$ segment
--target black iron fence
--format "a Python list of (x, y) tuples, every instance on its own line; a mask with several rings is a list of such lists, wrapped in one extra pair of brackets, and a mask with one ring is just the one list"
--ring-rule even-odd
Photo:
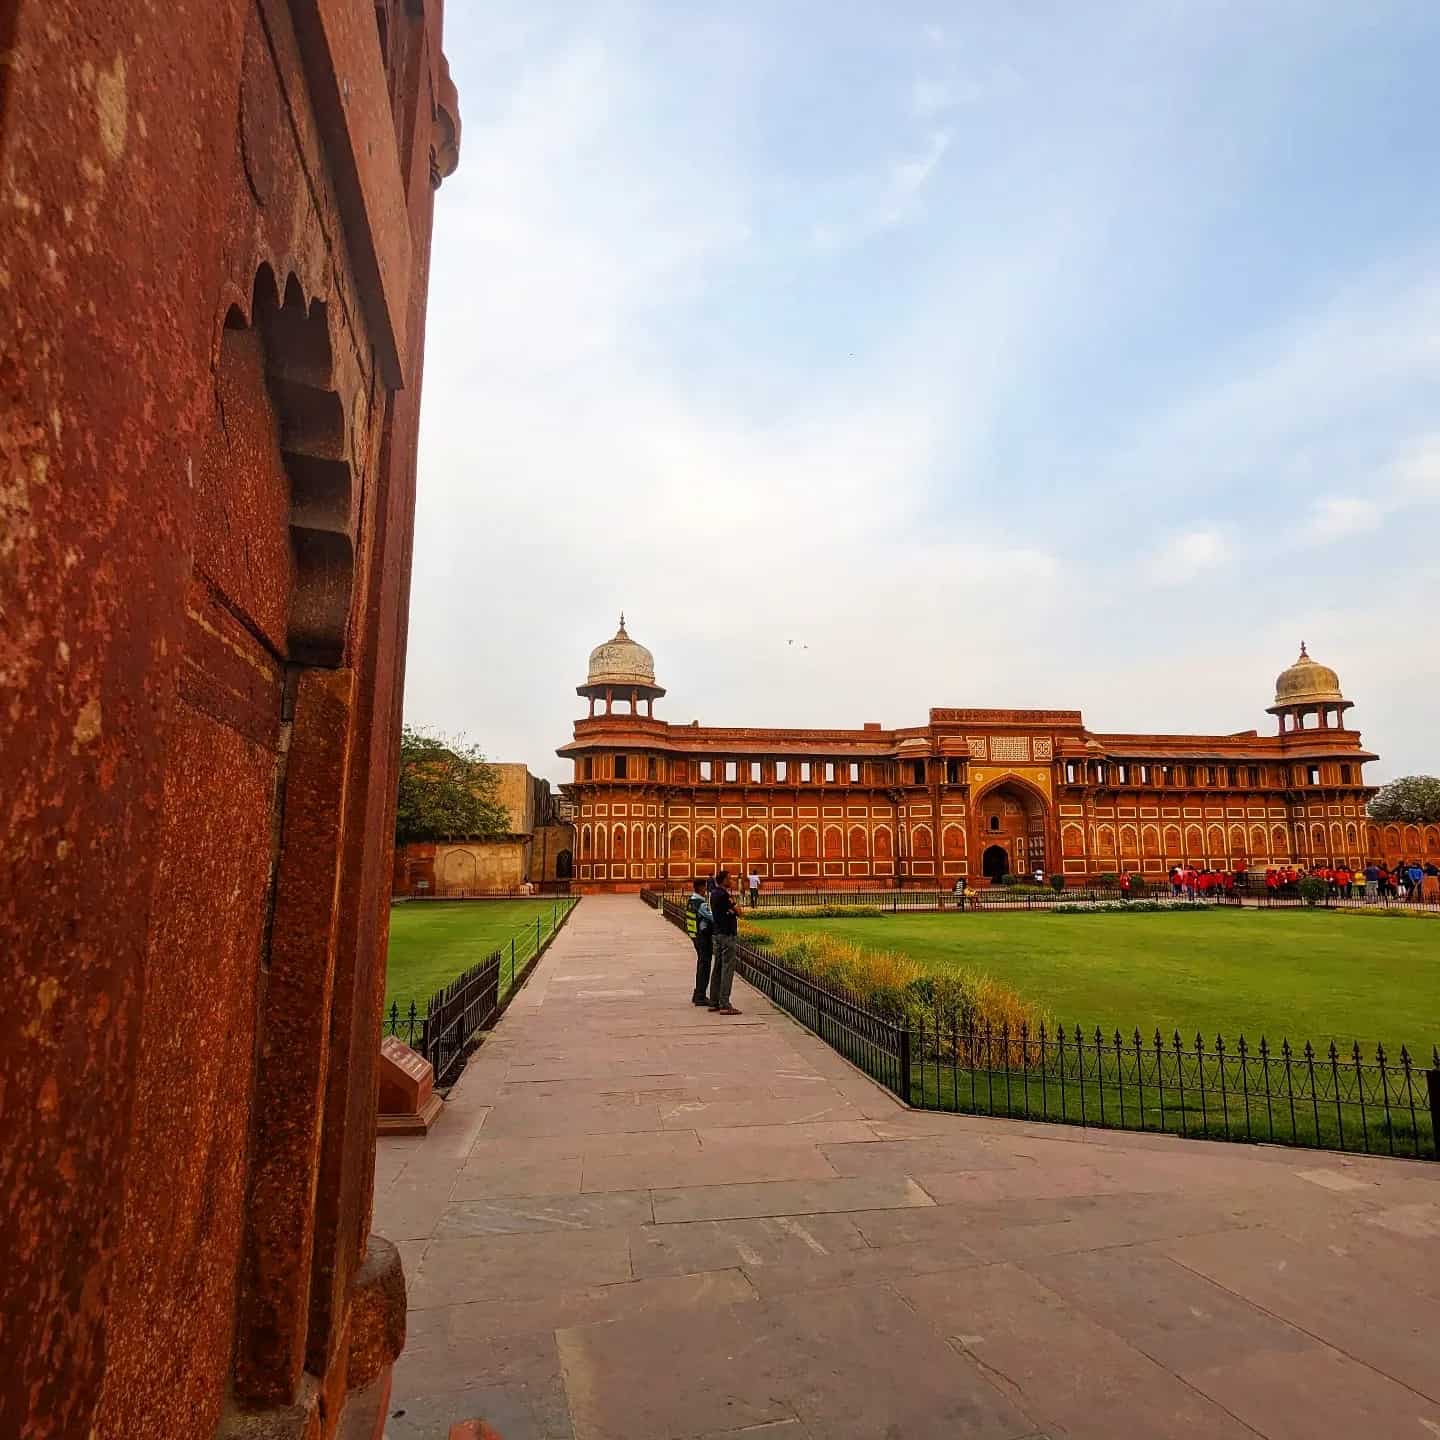
[[(937, 911), (1050, 910), (1059, 905), (1102, 902), (1133, 902), (1174, 899), (1168, 885), (1134, 892), (1102, 887), (1077, 887), (1056, 891), (1049, 887), (991, 886), (958, 893), (950, 889), (763, 891), (752, 901), (746, 891), (736, 892), (740, 910), (758, 914), (770, 911), (864, 908), (893, 913)], [(1207, 895), (1199, 903), (1239, 904), (1233, 895)], [(661, 892), (641, 891), (653, 906), (662, 898)], [(684, 892), (664, 892), (663, 898), (683, 902)]]
[(1277, 891), (1265, 890), (1258, 895), (1252, 894), (1256, 904), (1265, 909), (1299, 909), (1310, 908), (1440, 914), (1440, 900), (1429, 900), (1416, 895), (1408, 895), (1404, 898), (1389, 893), (1368, 897), (1364, 895), (1333, 893), (1308, 900), (1294, 890), (1281, 889)]
[[(1090, 886), (1061, 889), (996, 886), (969, 889), (962, 895), (950, 890), (844, 890), (762, 891), (752, 903), (746, 891), (736, 892), (741, 910), (757, 914), (774, 911), (879, 910), (889, 913), (928, 912), (1053, 911), (1057, 906), (1108, 903), (1139, 904), (1145, 902), (1186, 900), (1166, 882), (1156, 881), (1139, 890)], [(1240, 888), (1234, 891), (1213, 891), (1195, 896), (1196, 906), (1223, 906), (1232, 908), (1353, 910), (1440, 915), (1440, 902), (1385, 894), (1373, 898), (1337, 893), (1307, 899), (1293, 889)], [(666, 892), (666, 898), (683, 899), (683, 892)], [(645, 893), (658, 903), (660, 892)]]
[[(959, 1012), (913, 1013), (901, 1020), (876, 1014), (854, 996), (837, 993), (782, 965), (755, 948), (739, 944), (736, 967), (745, 979), (909, 1105), (919, 1108), (1221, 1139), (1277, 1143), (1435, 1160), (1440, 1132), (1440, 1047), (1432, 1046), (1427, 1062), (1402, 1045), (1397, 1053), (1374, 1047), (1280, 1043), (1194, 1039), (1114, 1032), (980, 1025), (965, 1022)], [(683, 930), (686, 912), (676, 899), (651, 891), (641, 896)]]
[(382, 1034), (396, 1036), (431, 1062), (437, 1088), (454, 1083), (483, 1031), (493, 1025), (508, 997), (524, 980), (579, 901), (569, 896), (552, 905), (548, 916), (540, 915), (515, 932), (507, 941), (420, 1004), (413, 999), (402, 1009), (400, 1001), (393, 1001), (383, 1021)]
[(1234, 1140), (1248, 1140), (1434, 1159), (1440, 1114), (1440, 1049), (1432, 1048), (1428, 1068), (1402, 1045), (1397, 1056), (1375, 1047), (1278, 1043), (1195, 1039), (1187, 1044), (1178, 1032), (1144, 1039), (1136, 1028), (1127, 1039), (1118, 1031), (1055, 1030), (964, 1025), (957, 1016), (937, 1013), (912, 1025), (914, 1068), (911, 1103), (927, 1108)]

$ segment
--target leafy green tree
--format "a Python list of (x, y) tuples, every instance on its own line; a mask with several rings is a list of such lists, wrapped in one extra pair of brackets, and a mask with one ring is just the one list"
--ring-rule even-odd
[(498, 799), (499, 772), (486, 762), (480, 749), (459, 738), (450, 741), (408, 725), (402, 727), (396, 819), (396, 844), (426, 841), (493, 838), (509, 831), (509, 815)]
[(1399, 778), (1383, 786), (1369, 804), (1368, 812), (1371, 818), (1378, 820), (1423, 823), (1440, 820), (1440, 778), (1424, 775), (1417, 775)]

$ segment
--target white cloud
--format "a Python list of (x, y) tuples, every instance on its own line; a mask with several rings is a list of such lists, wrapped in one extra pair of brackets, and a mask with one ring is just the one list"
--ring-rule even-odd
[(930, 179), (951, 144), (952, 134), (943, 130), (930, 133), (923, 151), (919, 154), (892, 165), (890, 178), (892, 195), (900, 202), (907, 201), (922, 189)]
[(1190, 583), (1202, 574), (1223, 565), (1228, 557), (1228, 546), (1221, 533), (1214, 529), (1200, 529), (1174, 536), (1157, 548), (1149, 558), (1146, 569), (1152, 583), (1161, 586), (1180, 586)]
[(1373, 477), (1367, 477), (1361, 486), (1362, 494), (1355, 496), (1324, 496), (1313, 501), (1304, 536), (1314, 543), (1327, 543), (1380, 529), (1390, 515), (1440, 499), (1440, 436), (1427, 436), (1414, 443), (1401, 458)]
[(1306, 528), (1307, 537), (1318, 542), (1328, 542), (1379, 529), (1383, 521), (1385, 510), (1375, 499), (1368, 498), (1328, 496), (1313, 501), (1311, 516)]
[(1417, 500), (1440, 499), (1440, 435), (1430, 435), (1418, 442), (1407, 455), (1398, 462), (1395, 468), (1395, 477), (1402, 497)]
[(920, 211), (919, 198), (935, 174), (952, 142), (953, 136), (950, 130), (934, 130), (929, 133), (921, 150), (892, 161), (882, 179), (857, 186), (870, 196), (859, 205), (857, 213), (838, 221), (822, 222), (813, 227), (813, 239), (822, 249), (834, 249), (859, 243), (875, 233), (893, 228), (916, 218)]
[(924, 77), (916, 77), (912, 84), (910, 105), (912, 113), (921, 118), (928, 118), (954, 107), (958, 102), (952, 87), (945, 81)]

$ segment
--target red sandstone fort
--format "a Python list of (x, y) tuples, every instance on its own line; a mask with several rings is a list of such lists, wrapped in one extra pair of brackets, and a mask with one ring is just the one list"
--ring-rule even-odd
[(617, 635), (592, 650), (585, 682), (577, 688), (590, 707), (559, 754), (574, 764), (575, 872), (580, 890), (633, 890), (727, 865), (780, 888), (950, 887), (961, 875), (979, 883), (1040, 868), (1075, 880), (1124, 871), (1160, 876), (1181, 862), (1224, 869), (1282, 864), (1358, 864), (1368, 856), (1440, 856), (1440, 826), (1376, 825), (1366, 819), (1365, 763), (1377, 758), (1346, 723), (1347, 701), (1335, 671), (1302, 652), (1275, 682), (1272, 735), (1249, 730), (1223, 735), (1093, 733), (1077, 710), (931, 709), (926, 725), (888, 730), (873, 722), (851, 730), (768, 729), (674, 725), (654, 716), (654, 703), (664, 695), (650, 651), (629, 637), (622, 617)]

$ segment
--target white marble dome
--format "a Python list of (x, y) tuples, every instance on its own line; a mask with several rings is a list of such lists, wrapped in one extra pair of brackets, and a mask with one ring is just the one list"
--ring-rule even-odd
[(654, 687), (656, 683), (653, 655), (650, 651), (630, 638), (626, 630), (622, 612), (618, 630), (613, 638), (597, 646), (590, 652), (587, 679), (587, 686), (603, 686), (621, 689), (628, 687)]

